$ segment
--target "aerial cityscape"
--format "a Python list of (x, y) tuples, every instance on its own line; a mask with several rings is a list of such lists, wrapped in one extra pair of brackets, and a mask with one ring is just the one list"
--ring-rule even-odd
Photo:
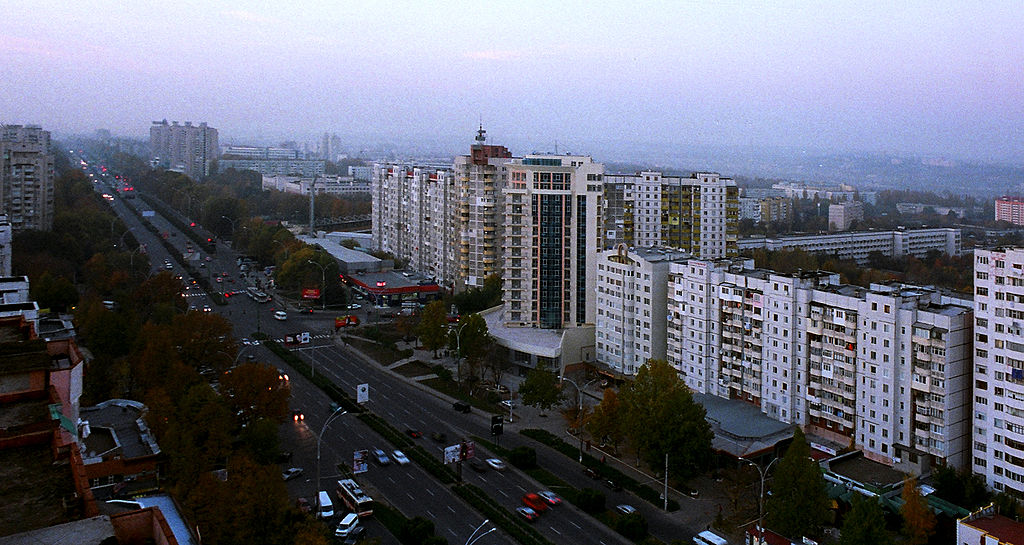
[(259, 544), (1024, 545), (1024, 88), (1024, 10), (1014, 2), (881, 4), (691, 0), (630, 5), (610, 3), (266, 4), (187, 2), (129, 6), (103, 1), (5, 6), (0, 48), (0, 466), (0, 544)]

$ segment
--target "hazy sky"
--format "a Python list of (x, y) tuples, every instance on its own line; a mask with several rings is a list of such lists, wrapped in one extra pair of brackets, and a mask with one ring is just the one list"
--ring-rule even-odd
[(549, 149), (555, 140), (583, 154), (593, 142), (655, 142), (688, 145), (782, 146), (1000, 159), (1024, 165), (1024, 4), (1020, 1), (724, 1), (608, 2), (602, 1), (344, 2), (94, 1), (0, 0), (0, 123), (38, 123), (57, 131), (89, 131), (105, 127), (120, 135), (147, 135), (151, 119), (206, 121), (219, 129), (222, 143), (254, 138), (307, 140), (326, 130), (348, 136), (431, 138), (456, 142), (453, 153), (463, 152), (481, 118), (493, 141)]

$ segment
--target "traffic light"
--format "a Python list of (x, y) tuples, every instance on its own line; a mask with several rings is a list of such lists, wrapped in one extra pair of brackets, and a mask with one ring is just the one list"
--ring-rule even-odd
[(500, 415), (493, 415), (491, 419), (491, 436), (497, 436), (502, 435), (503, 431), (503, 417)]

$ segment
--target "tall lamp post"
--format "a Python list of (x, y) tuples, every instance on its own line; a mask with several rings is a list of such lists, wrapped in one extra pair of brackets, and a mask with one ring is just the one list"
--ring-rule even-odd
[(468, 320), (467, 322), (458, 327), (456, 336), (457, 344), (456, 360), (457, 364), (457, 378), (461, 386), (461, 336), (462, 330), (469, 324)]
[(231, 236), (232, 238), (232, 242), (234, 240), (235, 226), (238, 220), (237, 218), (235, 219), (228, 218), (227, 216), (221, 214), (221, 218), (229, 221), (232, 227)]
[(320, 432), (317, 437), (317, 472), (316, 489), (319, 493), (320, 489), (321, 465), (320, 463), (321, 459), (321, 443), (322, 437), (328, 426), (332, 421), (341, 416), (347, 414), (347, 411), (342, 411), (341, 407), (338, 407), (327, 419), (323, 425)]
[(321, 290), (322, 310), (325, 310), (326, 306), (326, 294), (325, 271), (325, 267), (317, 262), (311, 260), (307, 260), (309, 264), (313, 264), (317, 266), (321, 269), (322, 275)]
[(758, 521), (759, 543), (764, 543), (764, 539), (763, 534), (764, 530), (763, 523), (763, 518), (764, 508), (763, 510), (765, 480), (769, 470), (781, 458), (776, 458), (769, 463), (763, 470), (758, 464), (746, 458), (740, 457), (739, 460), (745, 461), (750, 465), (757, 469), (760, 475), (760, 493), (758, 515)]
[[(569, 382), (577, 389), (578, 407), (578, 411), (577, 416), (578, 424), (577, 432), (579, 440), (579, 462), (582, 463), (583, 459), (582, 455), (583, 453), (583, 447), (582, 428), (582, 390), (578, 384), (572, 379), (562, 376), (558, 376), (560, 381), (564, 380)], [(584, 384), (583, 388), (585, 388), (597, 380), (596, 378)]]

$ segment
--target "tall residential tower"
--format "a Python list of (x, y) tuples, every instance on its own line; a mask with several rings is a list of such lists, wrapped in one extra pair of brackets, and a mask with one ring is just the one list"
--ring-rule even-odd
[(6, 214), (12, 230), (49, 230), (53, 228), (54, 212), (54, 156), (51, 150), (50, 133), (37, 126), (3, 125), (0, 129), (0, 214)]

